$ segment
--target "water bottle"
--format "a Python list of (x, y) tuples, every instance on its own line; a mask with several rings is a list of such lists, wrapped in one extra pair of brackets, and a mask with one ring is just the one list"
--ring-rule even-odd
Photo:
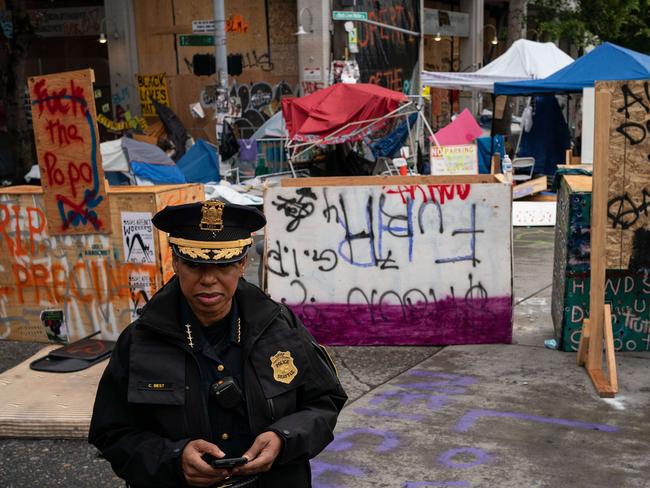
[(512, 162), (507, 152), (504, 156), (502, 163), (502, 171), (504, 175), (506, 182), (511, 184), (513, 179), (512, 176)]

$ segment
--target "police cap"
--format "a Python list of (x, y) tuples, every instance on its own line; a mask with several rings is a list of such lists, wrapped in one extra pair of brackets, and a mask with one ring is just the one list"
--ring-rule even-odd
[(175, 255), (185, 260), (199, 263), (216, 264), (236, 262), (244, 258), (253, 241), (251, 236), (252, 232), (259, 230), (267, 223), (264, 215), (256, 209), (248, 206), (232, 204), (222, 200), (216, 199), (196, 203), (168, 206), (156, 214), (152, 220), (154, 225), (162, 231), (168, 233), (169, 243)]

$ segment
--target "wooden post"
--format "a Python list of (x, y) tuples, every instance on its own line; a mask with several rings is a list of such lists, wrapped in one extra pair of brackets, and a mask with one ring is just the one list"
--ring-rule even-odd
[(490, 173), (493, 174), (501, 173), (500, 154), (496, 153), (492, 155), (491, 162), (491, 169)]
[[(610, 141), (610, 114), (612, 97), (609, 92), (597, 91), (595, 103), (595, 146), (592, 199), (591, 232), (591, 246), (590, 265), (591, 269), (590, 286), (590, 315), (583, 323), (582, 337), (579, 345), (577, 361), (579, 365), (584, 365), (595, 388), (601, 397), (613, 397), (618, 389), (617, 383), (610, 306), (604, 303), (605, 296), (607, 202), (608, 186), (608, 172)], [(604, 376), (602, 364), (602, 352), (604, 339), (607, 347), (607, 356), (608, 378)]]
[(590, 338), (587, 362), (587, 369), (601, 369), (602, 358), (604, 310), (606, 255), (607, 194), (610, 120), (611, 95), (607, 92), (597, 92), (595, 104), (595, 145), (592, 198), (591, 233), (591, 248), (590, 265), (591, 269), (590, 288), (590, 314), (589, 318)]

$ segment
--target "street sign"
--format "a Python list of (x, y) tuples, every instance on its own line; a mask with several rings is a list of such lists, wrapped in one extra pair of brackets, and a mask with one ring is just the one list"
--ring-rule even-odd
[(179, 35), (179, 40), (180, 46), (215, 46), (215, 40), (213, 35)]
[(215, 20), (205, 19), (207, 20), (192, 20), (192, 32), (195, 34), (210, 33), (215, 31)]
[(353, 21), (357, 21), (368, 20), (368, 12), (352, 11), (333, 11), (332, 16), (333, 20)]

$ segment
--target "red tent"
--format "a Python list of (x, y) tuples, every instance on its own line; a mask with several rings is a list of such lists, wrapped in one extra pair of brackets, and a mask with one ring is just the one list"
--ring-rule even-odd
[(350, 84), (338, 83), (327, 88), (319, 90), (312, 94), (298, 98), (282, 98), (282, 109), (290, 139), (297, 141), (315, 141), (327, 138), (329, 143), (358, 140), (364, 137), (364, 132), (359, 130), (363, 126), (357, 122), (376, 120), (393, 112), (408, 100), (404, 94), (371, 84)]

